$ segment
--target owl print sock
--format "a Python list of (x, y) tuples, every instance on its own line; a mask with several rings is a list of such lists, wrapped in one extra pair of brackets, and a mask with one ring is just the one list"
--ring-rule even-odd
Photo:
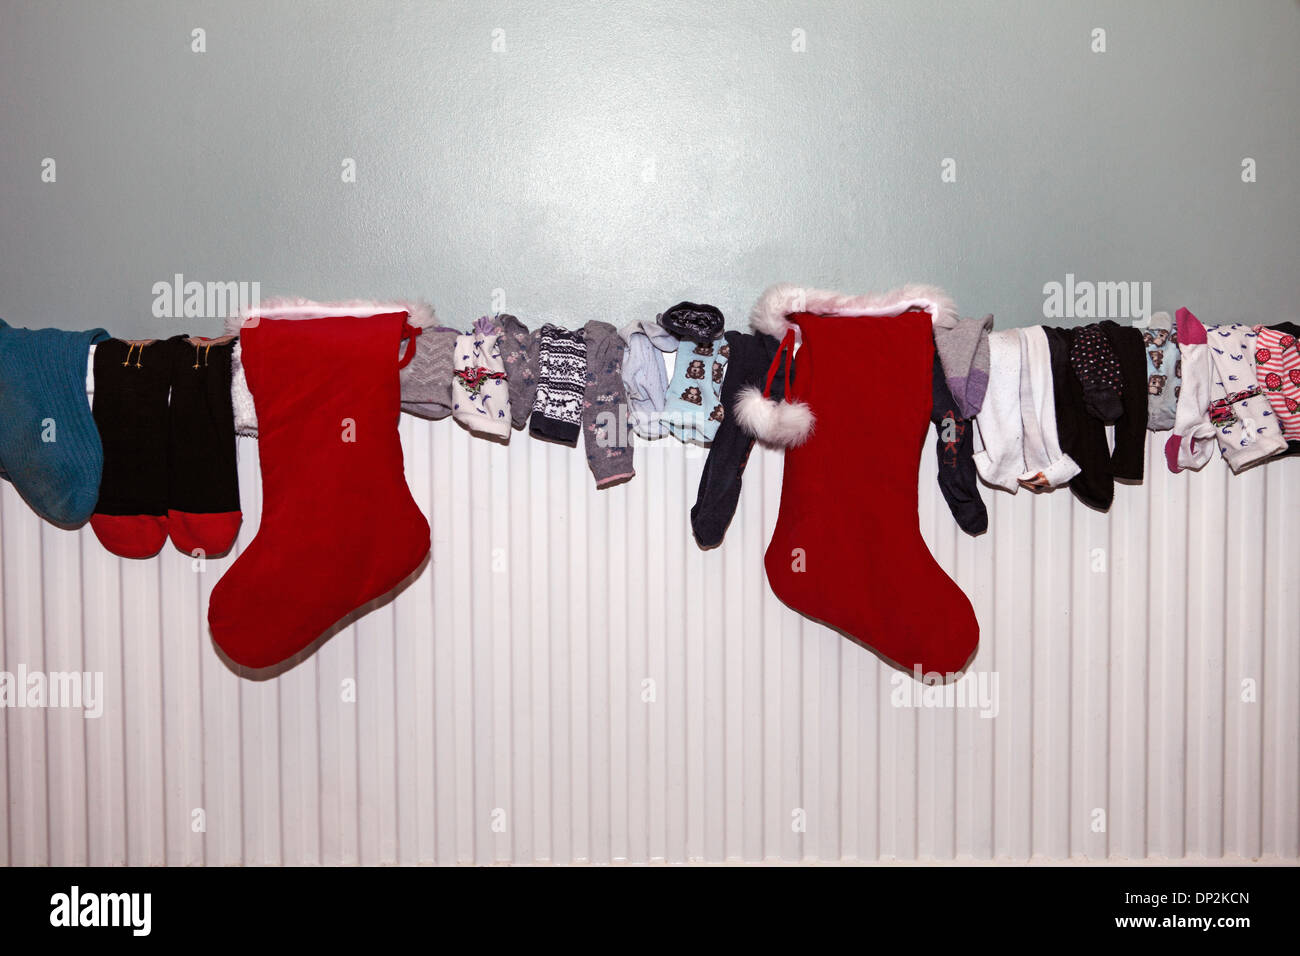
[(674, 371), (669, 387), (663, 420), (671, 432), (683, 442), (711, 443), (724, 416), (721, 394), (730, 348), (725, 339), (717, 339), (705, 344), (683, 338), (678, 346)]
[(537, 385), (529, 427), (531, 435), (540, 439), (575, 446), (581, 433), (582, 408), (586, 383), (587, 350), (582, 330), (571, 332), (547, 323), (538, 330)]

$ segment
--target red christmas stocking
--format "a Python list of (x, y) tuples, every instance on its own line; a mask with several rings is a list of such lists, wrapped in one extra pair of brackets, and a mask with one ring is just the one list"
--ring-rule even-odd
[[(765, 293), (752, 315), (755, 330), (784, 337), (788, 348), (801, 336), (788, 402), (773, 402), (755, 389), (741, 398), (736, 411), (741, 424), (762, 440), (787, 447), (778, 521), (764, 560), (773, 593), (797, 611), (837, 629), (906, 670), (945, 674), (961, 671), (977, 648), (979, 628), (969, 600), (936, 562), (921, 537), (918, 514), (919, 461), (929, 422), (933, 352), (931, 315), (953, 309), (941, 292), (913, 286), (884, 296), (855, 297), (777, 286)], [(868, 381), (845, 368), (849, 356), (870, 356), (889, 373)]]
[(430, 529), (406, 485), (398, 431), (400, 366), (414, 353), (414, 337), (409, 340), (406, 360), (398, 361), (406, 314), (399, 312), (357, 318), (263, 319), (242, 331), (242, 362), (257, 409), (264, 509), (258, 534), (213, 589), (208, 618), (214, 640), (234, 662), (254, 669), (278, 664), (301, 651), (347, 614), (393, 589), (417, 568), (430, 549)]

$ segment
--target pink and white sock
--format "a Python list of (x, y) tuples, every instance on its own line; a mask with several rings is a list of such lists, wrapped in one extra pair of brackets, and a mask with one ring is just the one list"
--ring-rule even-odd
[(1300, 441), (1300, 347), (1295, 336), (1277, 329), (1254, 326), (1257, 335), (1255, 353), (1257, 381), (1268, 400), (1286, 439), (1290, 442)]
[(1215, 380), (1204, 326), (1188, 309), (1180, 308), (1176, 314), (1180, 358), (1175, 373), (1180, 379), (1173, 433), (1166, 442), (1166, 458), (1170, 472), (1177, 473), (1188, 468), (1199, 471), (1213, 454), (1216, 430), (1209, 420), (1208, 409)]

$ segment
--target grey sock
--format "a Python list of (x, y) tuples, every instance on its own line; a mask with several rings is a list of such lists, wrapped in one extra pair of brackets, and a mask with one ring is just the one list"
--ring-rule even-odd
[(628, 437), (626, 406), (627, 401), (621, 365), (626, 344), (613, 325), (600, 321), (588, 321), (583, 333), (587, 346), (587, 371), (583, 413), (584, 444), (589, 466), (598, 488), (634, 477), (633, 450)]
[(536, 389), (536, 351), (535, 338), (521, 321), (513, 315), (503, 314), (496, 319), (502, 330), (499, 345), (507, 376), (513, 428), (522, 429), (526, 425), (533, 406)]
[(661, 418), (666, 402), (668, 382), (664, 352), (676, 352), (678, 344), (676, 339), (656, 322), (642, 320), (630, 323), (618, 332), (625, 343), (622, 366), (622, 376), (628, 403), (628, 417), (634, 431), (643, 438), (656, 439), (669, 433)]
[(400, 372), (401, 406), (402, 411), (421, 417), (436, 420), (447, 417), (452, 411), (451, 387), (455, 343), (459, 333), (454, 330), (437, 328), (424, 330), (416, 340), (416, 352), (411, 362)]
[(935, 321), (933, 328), (934, 342), (949, 390), (963, 418), (972, 420), (980, 411), (987, 388), (990, 362), (989, 357), (988, 335), (993, 325), (993, 316), (989, 314), (980, 319), (955, 319)]

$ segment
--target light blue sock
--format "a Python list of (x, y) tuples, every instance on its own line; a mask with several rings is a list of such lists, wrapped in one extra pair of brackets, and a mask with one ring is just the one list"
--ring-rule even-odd
[(724, 337), (704, 345), (683, 338), (679, 343), (673, 375), (668, 391), (662, 420), (674, 435), (684, 442), (710, 443), (725, 415), (720, 396), (729, 350)]

